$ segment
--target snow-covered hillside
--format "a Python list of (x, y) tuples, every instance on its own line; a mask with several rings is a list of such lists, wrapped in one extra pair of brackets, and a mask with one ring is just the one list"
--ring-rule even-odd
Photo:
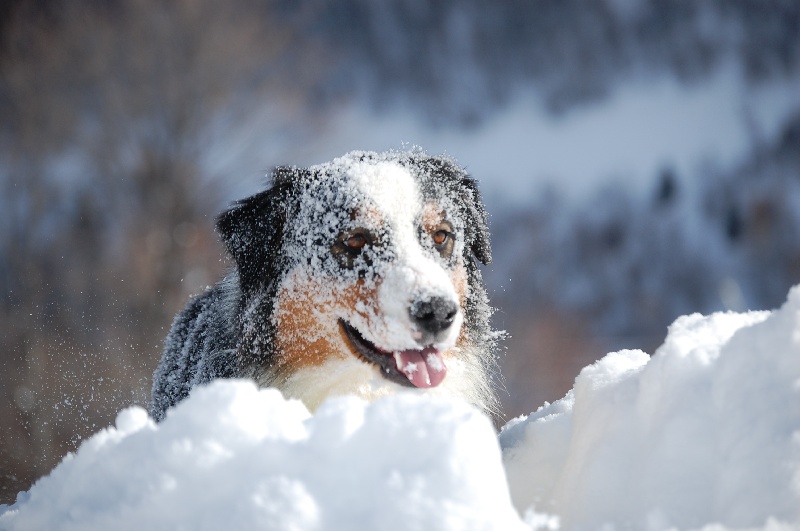
[(465, 405), (405, 393), (370, 404), (348, 397), (330, 400), (312, 416), (302, 404), (242, 381), (219, 382), (198, 390), (156, 426), (139, 407), (121, 412), (115, 426), (96, 434), (9, 507), (0, 507), (0, 529), (387, 529), (522, 529), (526, 527), (556, 529), (796, 529), (800, 524), (800, 286), (794, 288), (779, 311), (685, 316), (675, 321), (664, 344), (650, 357), (639, 351), (614, 352), (581, 372), (567, 397), (508, 424), (497, 438), (488, 419)]

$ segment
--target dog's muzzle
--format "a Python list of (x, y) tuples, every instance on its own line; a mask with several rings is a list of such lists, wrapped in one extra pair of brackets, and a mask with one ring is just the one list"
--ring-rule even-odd
[(360, 332), (344, 320), (340, 320), (340, 325), (350, 343), (361, 359), (377, 365), (385, 378), (401, 385), (422, 388), (435, 387), (444, 380), (447, 370), (442, 354), (434, 345), (445, 336), (449, 335), (459, 313), (459, 306), (451, 299), (439, 296), (435, 296), (423, 299), (419, 299), (411, 304), (408, 311), (411, 323), (416, 330), (415, 339), (420, 346), (415, 349), (408, 349), (392, 351), (384, 349), (365, 339)]

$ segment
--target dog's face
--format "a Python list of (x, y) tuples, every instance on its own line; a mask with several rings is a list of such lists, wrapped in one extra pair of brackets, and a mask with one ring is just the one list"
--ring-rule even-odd
[(477, 350), (483, 347), (475, 328), (486, 328), (485, 323), (476, 323), (476, 300), (482, 301), (484, 296), (472, 256), (488, 262), (485, 220), (473, 183), (456, 167), (440, 159), (412, 157), (392, 154), (353, 153), (322, 166), (285, 174), (283, 192), (273, 197), (270, 213), (262, 216), (275, 218), (264, 227), (276, 232), (264, 245), (273, 247), (268, 256), (256, 253), (236, 263), (240, 271), (250, 268), (249, 259), (272, 261), (272, 284), (247, 278), (242, 284), (247, 306), (244, 313), (270, 320), (260, 333), (257, 319), (245, 318), (243, 337), (258, 337), (269, 331), (270, 351), (257, 375), (263, 384), (276, 386), (314, 408), (327, 396), (352, 393), (371, 398), (406, 386), (472, 398), (485, 383)]

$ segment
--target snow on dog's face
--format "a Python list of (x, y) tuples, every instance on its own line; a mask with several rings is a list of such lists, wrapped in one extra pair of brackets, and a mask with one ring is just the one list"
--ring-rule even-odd
[[(484, 230), (474, 231), (477, 197), (471, 182), (438, 159), (357, 152), (295, 174), (283, 201), (282, 228), (278, 251), (281, 273), (274, 286), (274, 300), (269, 317), (273, 348), (263, 371), (256, 376), (262, 384), (276, 386), (314, 408), (328, 396), (354, 392), (369, 399), (406, 386), (459, 395), (485, 406), (487, 385), (476, 332), (475, 303), (484, 293), (471, 293), (471, 277), (479, 279), (470, 253), (481, 247), (484, 261), (488, 261), (488, 246)], [(253, 297), (249, 314), (257, 314), (263, 298)]]

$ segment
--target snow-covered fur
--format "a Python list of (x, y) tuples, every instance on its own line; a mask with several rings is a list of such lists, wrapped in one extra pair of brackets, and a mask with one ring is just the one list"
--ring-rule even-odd
[(217, 228), (236, 267), (221, 281), (191, 301), (176, 318), (167, 337), (162, 358), (154, 376), (151, 415), (161, 421), (167, 409), (186, 397), (194, 386), (216, 378), (247, 377), (300, 399), (312, 410), (329, 396), (352, 393), (370, 399), (405, 388), (460, 397), (492, 414), (498, 405), (490, 383), (497, 335), (489, 326), (490, 310), (477, 261), (488, 265), (491, 259), (486, 214), (474, 181), (451, 160), (420, 151), (383, 153), (351, 152), (328, 163), (308, 168), (277, 167), (269, 189), (238, 202), (218, 218)]

